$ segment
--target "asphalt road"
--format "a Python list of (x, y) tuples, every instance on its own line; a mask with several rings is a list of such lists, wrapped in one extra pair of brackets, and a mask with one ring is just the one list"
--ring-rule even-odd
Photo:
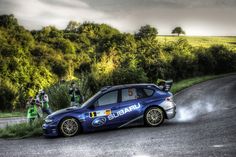
[(26, 157), (39, 156), (75, 156), (79, 157), (94, 156), (123, 156), (121, 157), (130, 156), (159, 156), (157, 157), (168, 156), (180, 157), (187, 156), (209, 156), (213, 157), (218, 156), (236, 156), (236, 75), (209, 81), (196, 85), (183, 91), (175, 96), (175, 101), (178, 106), (178, 112), (175, 119), (167, 121), (160, 127), (153, 128), (141, 126), (116, 130), (106, 131), (79, 135), (71, 138), (57, 138), (49, 139), (42, 137), (19, 140), (6, 140), (0, 139), (0, 156), (22, 156)]

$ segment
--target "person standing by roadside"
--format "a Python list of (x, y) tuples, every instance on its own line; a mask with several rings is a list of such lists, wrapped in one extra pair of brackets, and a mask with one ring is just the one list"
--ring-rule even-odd
[(79, 89), (74, 82), (72, 82), (70, 87), (69, 89), (69, 93), (71, 101), (70, 106), (77, 106), (81, 104), (82, 104), (83, 100), (83, 98)]
[(28, 101), (27, 102), (26, 106), (27, 110), (27, 115), (28, 123), (31, 124), (35, 121), (34, 120), (38, 117), (37, 109), (37, 105), (36, 107), (35, 101), (33, 97), (30, 97)]
[(48, 114), (46, 115), (50, 115), (52, 112), (49, 106), (49, 100), (48, 96), (45, 92), (44, 90), (40, 90), (38, 95), (36, 97), (36, 101), (39, 101), (42, 107), (42, 112)]
[(35, 102), (37, 109), (38, 118), (43, 118), (43, 114), (41, 102), (38, 100), (37, 99), (36, 97)]

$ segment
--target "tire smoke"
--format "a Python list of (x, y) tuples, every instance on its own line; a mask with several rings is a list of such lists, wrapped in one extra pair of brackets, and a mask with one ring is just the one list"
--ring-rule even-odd
[(177, 107), (177, 112), (176, 116), (175, 121), (182, 122), (187, 122), (196, 120), (200, 115), (203, 115), (210, 112), (214, 111), (215, 109), (213, 104), (209, 102), (195, 101), (190, 105), (182, 107)]

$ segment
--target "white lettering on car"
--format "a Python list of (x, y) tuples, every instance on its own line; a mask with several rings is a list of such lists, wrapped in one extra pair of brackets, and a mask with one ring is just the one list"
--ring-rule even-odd
[(114, 113), (110, 113), (112, 114), (108, 115), (108, 119), (111, 120), (112, 120), (119, 117), (120, 116), (124, 115), (125, 114), (133, 111), (140, 108), (141, 107), (140, 103), (136, 104), (135, 104), (129, 107), (127, 107), (118, 111)]

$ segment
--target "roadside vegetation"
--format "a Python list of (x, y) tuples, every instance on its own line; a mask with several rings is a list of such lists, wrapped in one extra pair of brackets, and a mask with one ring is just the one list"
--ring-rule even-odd
[(31, 124), (31, 125), (27, 123), (23, 123), (17, 124), (6, 126), (6, 128), (4, 128), (0, 129), (0, 138), (10, 138), (17, 139), (31, 137), (41, 136), (43, 134), (42, 130), (42, 126), (43, 122), (42, 120), (38, 120)]
[[(220, 41), (219, 43), (208, 46), (193, 46), (189, 40), (192, 37), (181, 37), (175, 36), (173, 41), (169, 42), (161, 41), (163, 37), (158, 35), (158, 29), (149, 25), (143, 26), (133, 34), (129, 33), (123, 33), (115, 28), (105, 24), (99, 24), (88, 22), (81, 23), (74, 21), (69, 22), (67, 27), (61, 30), (53, 26), (46, 26), (39, 30), (29, 30), (19, 25), (17, 19), (12, 15), (0, 15), (0, 77), (1, 81), (0, 86), (0, 112), (8, 111), (21, 110), (25, 110), (26, 101), (29, 96), (33, 96), (41, 89), (45, 89), (49, 96), (49, 102), (52, 109), (55, 110), (69, 106), (68, 85), (71, 81), (75, 81), (79, 86), (83, 95), (87, 98), (99, 90), (102, 86), (132, 83), (141, 83), (146, 82), (154, 83), (159, 79), (172, 79), (176, 82), (188, 78), (227, 73), (236, 71), (236, 53), (234, 49)], [(178, 30), (177, 34), (183, 33)]]
[(182, 80), (178, 82), (174, 82), (173, 87), (172, 85), (171, 91), (174, 95), (175, 94), (184, 89), (192, 86), (202, 82), (218, 78), (223, 77), (230, 75), (232, 75), (232, 73), (227, 74), (215, 75), (211, 75), (196, 77)]

